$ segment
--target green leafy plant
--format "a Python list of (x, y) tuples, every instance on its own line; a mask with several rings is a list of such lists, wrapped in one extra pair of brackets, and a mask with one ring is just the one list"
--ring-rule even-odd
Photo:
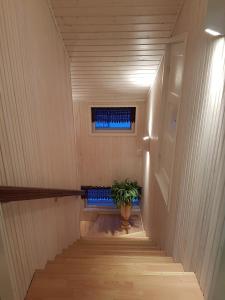
[(140, 187), (136, 181), (131, 181), (128, 179), (127, 179), (123, 181), (114, 181), (112, 187), (112, 198), (117, 208), (119, 208), (124, 205), (128, 205), (132, 206), (132, 204), (133, 200), (139, 196), (140, 196), (140, 192), (141, 188)]

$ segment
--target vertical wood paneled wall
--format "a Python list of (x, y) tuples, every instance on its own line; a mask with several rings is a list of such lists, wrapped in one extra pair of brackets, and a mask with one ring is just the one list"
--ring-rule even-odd
[[(182, 126), (180, 129), (180, 143), (177, 148), (178, 151), (183, 153), (183, 160), (174, 175), (172, 201), (176, 202), (176, 208), (173, 207), (177, 213), (176, 223), (174, 227), (175, 231), (169, 236), (174, 238), (173, 252), (176, 259), (182, 261), (185, 269), (195, 271), (205, 294), (206, 299), (210, 298), (213, 277), (216, 270), (216, 265), (221, 255), (221, 249), (224, 241), (223, 230), (225, 222), (225, 140), (225, 96), (224, 92), (225, 80), (225, 39), (214, 40), (210, 38), (205, 39), (203, 37), (201, 50), (198, 58), (195, 62), (195, 69), (193, 77), (193, 86), (189, 93), (184, 93), (184, 100), (192, 101), (192, 108), (189, 110), (183, 106), (183, 116), (189, 112), (189, 119), (186, 124), (182, 124), (187, 133), (182, 135)], [(202, 58), (200, 55), (201, 52), (205, 54)], [(171, 238), (168, 244), (170, 249)]]
[(11, 0), (0, 2), (0, 40), (1, 44), (0, 61), (1, 121), (0, 132), (1, 160), (1, 184), (25, 186), (32, 186), (66, 188), (74, 188), (79, 185), (76, 170), (76, 152), (74, 135), (69, 64), (69, 60), (64, 49), (63, 44), (57, 31), (48, 6), (48, 1), (44, 0), (37, 1), (33, 0)]
[[(0, 214), (1, 220), (0, 224), (1, 234), (1, 238), (4, 244), (4, 253), (2, 253), (7, 259), (11, 281), (11, 286), (15, 300), (23, 300), (32, 279), (35, 270), (43, 268), (48, 260), (52, 260), (65, 248), (79, 238), (79, 226), (80, 200), (73, 197), (64, 197), (66, 198), (36, 200), (5, 204), (0, 207)], [(0, 294), (1, 298), (5, 300), (12, 300), (12, 298), (6, 298), (5, 294), (9, 292), (5, 287), (0, 285), (1, 289)]]
[[(60, 37), (56, 29), (47, 0), (9, 0), (0, 2), (0, 185), (31, 186), (54, 188), (76, 188), (80, 186), (78, 175), (78, 156), (74, 128), (69, 65), (69, 61)], [(23, 300), (35, 269), (43, 267), (47, 260), (52, 258), (65, 247), (79, 237), (79, 202), (77, 198), (70, 197), (60, 199), (56, 202), (52, 199), (35, 200), (26, 202), (5, 204), (1, 205), (0, 229), (0, 238), (3, 245), (0, 250), (0, 264), (8, 265), (14, 297), (15, 300)], [(13, 300), (3, 296), (10, 292), (0, 288), (0, 298)], [(4, 271), (0, 267), (0, 272)]]
[(132, 102), (126, 103), (122, 102), (118, 102), (118, 106), (122, 105), (137, 106), (137, 117), (136, 121), (137, 131), (137, 135), (127, 136), (122, 134), (117, 136), (107, 135), (109, 136), (98, 135), (91, 135), (91, 129), (90, 107), (96, 105), (116, 106), (116, 102), (112, 103), (108, 102), (104, 103), (80, 102), (74, 102), (74, 108), (75, 124), (78, 128), (78, 137), (80, 144), (80, 172), (82, 185), (103, 185), (107, 186), (112, 184), (113, 180), (122, 180), (126, 178), (135, 179), (142, 185), (142, 149), (143, 143), (142, 139), (143, 135), (144, 117), (145, 102)]
[[(168, 254), (173, 255), (176, 260), (182, 262), (185, 269), (195, 272), (202, 288), (206, 299), (213, 299), (212, 295), (214, 280), (220, 262), (222, 246), (224, 242), (225, 204), (225, 151), (225, 116), (225, 38), (215, 39), (204, 33), (204, 18), (206, 10), (206, 1), (200, 0), (186, 1), (175, 28), (174, 35), (188, 32), (188, 40), (186, 52), (186, 60), (184, 78), (183, 94), (181, 104), (177, 140), (175, 164), (171, 194), (171, 207), (167, 208), (154, 176), (150, 177), (149, 187), (150, 191), (149, 206), (150, 219), (146, 225), (150, 228), (154, 238), (167, 250)], [(153, 128), (152, 135), (157, 138), (159, 131), (162, 94), (161, 96), (162, 84), (154, 87), (149, 98), (149, 107), (159, 107), (155, 110), (148, 110)], [(151, 147), (150, 156), (151, 160), (157, 159), (157, 139), (155, 148), (153, 140)], [(154, 172), (158, 169), (155, 161), (156, 167), (150, 170)], [(160, 80), (160, 72), (157, 79)]]

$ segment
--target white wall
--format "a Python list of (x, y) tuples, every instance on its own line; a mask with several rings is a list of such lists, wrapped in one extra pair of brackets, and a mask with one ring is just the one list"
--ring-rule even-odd
[(137, 105), (137, 118), (136, 122), (137, 130), (137, 135), (133, 136), (114, 136), (90, 135), (90, 129), (91, 125), (90, 110), (90, 105), (115, 105), (117, 104), (108, 102), (104, 103), (74, 102), (75, 125), (79, 127), (79, 134), (78, 138), (80, 147), (80, 167), (81, 181), (82, 185), (92, 185), (107, 186), (112, 184), (113, 180), (122, 180), (126, 178), (135, 179), (142, 185), (142, 143), (144, 119), (144, 110), (145, 106), (144, 102), (119, 103), (118, 105), (124, 104), (129, 106)]
[[(74, 189), (80, 186), (78, 175), (78, 153), (74, 131), (73, 112), (71, 96), (69, 61), (60, 37), (56, 29), (47, 0), (9, 0), (0, 2), (0, 42), (1, 46), (0, 61), (0, 185), (49, 187)], [(0, 298), (6, 300), (12, 300), (12, 292), (15, 300), (23, 300), (35, 269), (44, 267), (47, 260), (51, 259), (65, 247), (79, 237), (79, 199), (74, 197), (66, 197), (56, 202), (52, 199), (46, 199), (4, 204), (0, 206), (1, 215), (0, 220), (0, 278), (5, 278), (4, 289), (0, 288)], [(2, 268), (3, 264), (7, 268), (10, 279), (6, 277), (7, 272)]]
[[(158, 71), (153, 87), (152, 87), (146, 103), (146, 110), (145, 129), (148, 136), (152, 137), (150, 148), (146, 149), (147, 151), (144, 152), (144, 163), (143, 167), (144, 171), (144, 190), (143, 188), (144, 194), (142, 207), (142, 211), (144, 226), (146, 231), (153, 237), (155, 241), (163, 247), (165, 243), (165, 235), (160, 231), (164, 229), (163, 228), (160, 223), (162, 218), (158, 218), (158, 209), (162, 213), (165, 209), (165, 203), (163, 200), (162, 195), (156, 181), (155, 174), (158, 170), (159, 150), (159, 133), (161, 128), (162, 120), (161, 112), (162, 100), (162, 87), (164, 72), (164, 60), (163, 60)], [(162, 201), (153, 201), (155, 196), (161, 200)], [(165, 221), (163, 218), (163, 222)]]
[[(224, 111), (225, 45), (225, 39), (215, 40), (204, 33), (204, 18), (206, 11), (206, 1), (200, 0), (186, 0), (175, 28), (174, 35), (188, 33), (184, 79), (183, 93), (180, 110), (180, 114), (177, 138), (175, 165), (171, 193), (171, 208), (167, 207), (154, 176), (150, 177), (150, 183), (147, 187), (150, 191), (149, 204), (147, 205), (150, 216), (148, 223), (144, 222), (154, 237), (163, 248), (178, 261), (182, 262), (186, 270), (195, 272), (202, 288), (206, 299), (210, 299), (211, 287), (216, 267), (220, 260), (223, 242), (222, 235), (225, 217), (225, 193), (224, 189), (225, 183), (224, 165), (225, 157), (224, 130), (225, 126)], [(161, 87), (160, 83), (153, 88), (149, 102), (148, 114), (156, 126), (153, 136), (157, 138), (159, 130), (159, 117), (161, 98)], [(150, 152), (151, 159), (157, 159), (157, 142), (153, 142)], [(154, 107), (160, 105), (155, 112)], [(150, 172), (156, 172), (157, 167)], [(160, 72), (157, 79), (160, 80)]]

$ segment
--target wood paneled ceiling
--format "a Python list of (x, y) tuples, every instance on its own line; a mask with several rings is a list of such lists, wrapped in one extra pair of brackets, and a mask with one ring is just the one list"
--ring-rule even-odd
[(73, 100), (100, 101), (144, 100), (155, 75), (161, 59), (164, 54), (166, 44), (173, 30), (178, 12), (179, 12), (182, 0), (52, 0), (52, 7), (67, 50), (71, 59), (71, 72)]

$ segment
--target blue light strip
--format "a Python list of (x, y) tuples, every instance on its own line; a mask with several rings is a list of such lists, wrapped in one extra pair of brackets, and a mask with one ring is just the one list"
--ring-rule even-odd
[(130, 122), (104, 122), (96, 121), (95, 124), (95, 129), (118, 129), (122, 130), (125, 129), (125, 130), (133, 128), (132, 127), (132, 123)]

